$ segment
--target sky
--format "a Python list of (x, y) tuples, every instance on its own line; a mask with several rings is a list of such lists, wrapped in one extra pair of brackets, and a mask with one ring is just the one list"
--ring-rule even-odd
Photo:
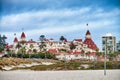
[[(120, 0), (0, 0), (0, 34), (2, 35), (6, 35), (7, 39), (6, 42), (10, 44), (13, 44), (13, 40), (15, 36), (16, 37), (19, 39), (20, 39), (21, 32), (24, 31), (26, 35), (27, 40), (34, 39), (32, 40), (39, 41), (39, 36), (41, 35), (45, 35), (46, 38), (54, 38), (55, 41), (59, 41), (60, 36), (64, 36), (68, 41), (72, 41), (74, 39), (82, 39), (84, 42), (86, 30), (87, 31), (88, 29), (91, 33), (93, 41), (97, 44), (97, 45), (101, 50), (102, 36), (106, 34), (106, 33), (110, 33), (114, 36), (116, 36), (117, 41), (120, 40)], [(88, 24), (88, 26), (85, 25)], [(17, 33), (16, 34), (16, 35), (13, 34)]]

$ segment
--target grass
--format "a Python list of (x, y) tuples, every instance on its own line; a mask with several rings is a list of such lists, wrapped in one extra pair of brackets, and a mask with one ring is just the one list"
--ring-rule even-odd
[[(38, 71), (53, 70), (87, 70), (94, 69), (94, 62), (90, 61), (78, 61), (80, 60), (76, 61), (71, 61), (67, 62), (69, 61), (65, 62), (56, 60), (47, 59), (43, 59), (33, 60), (28, 59), (14, 58), (0, 58), (0, 68), (2, 71), (2, 67), (7, 66), (15, 65), (14, 66), (21, 64), (31, 64), (33, 62), (41, 63), (42, 62), (50, 62), (55, 64), (49, 65), (40, 65), (29, 67), (22, 68), (18, 67), (13, 68), (12, 70), (24, 69), (28, 69)], [(107, 65), (107, 69), (120, 69), (120, 61), (110, 61), (105, 65)], [(96, 62), (95, 67), (96, 71), (98, 69), (103, 69), (104, 67), (104, 62), (98, 62), (100, 61)], [(82, 65), (88, 65), (88, 67), (86, 68)]]
[(5, 66), (15, 66), (21, 64), (31, 64), (33, 62), (29, 59), (25, 59), (15, 58), (0, 58), (0, 69)]
[(75, 62), (65, 62), (67, 63), (63, 62), (57, 62), (56, 64), (48, 65), (39, 65), (25, 68), (15, 68), (11, 70), (22, 69), (28, 69), (37, 71), (41, 71), (52, 70), (78, 70), (78, 66), (79, 67), (81, 63)]

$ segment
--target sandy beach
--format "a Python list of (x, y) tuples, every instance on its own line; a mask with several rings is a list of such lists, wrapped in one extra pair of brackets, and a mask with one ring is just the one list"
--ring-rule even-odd
[(39, 71), (23, 70), (17, 70), (15, 71), (0, 71), (0, 80), (120, 80), (120, 70), (107, 70), (107, 74), (108, 75), (104, 76), (104, 71), (102, 70), (80, 70), (64, 71)]

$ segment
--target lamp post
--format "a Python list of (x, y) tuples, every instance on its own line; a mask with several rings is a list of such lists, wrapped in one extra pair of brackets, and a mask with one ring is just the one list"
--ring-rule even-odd
[(95, 57), (95, 53), (94, 56), (94, 71), (95, 69), (95, 60), (96, 62)]
[(66, 69), (66, 55), (64, 53), (64, 57), (65, 67), (65, 71)]
[(106, 37), (105, 49), (104, 60), (104, 75), (106, 75), (106, 60), (107, 48), (107, 39)]

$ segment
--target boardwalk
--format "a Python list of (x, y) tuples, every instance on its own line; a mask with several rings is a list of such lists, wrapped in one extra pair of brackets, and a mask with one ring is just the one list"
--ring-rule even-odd
[(0, 71), (0, 80), (120, 80), (120, 70), (107, 70), (107, 74), (105, 77), (103, 74), (103, 70), (87, 70), (71, 71), (37, 71), (21, 70), (21, 71), (19, 70), (17, 71)]

